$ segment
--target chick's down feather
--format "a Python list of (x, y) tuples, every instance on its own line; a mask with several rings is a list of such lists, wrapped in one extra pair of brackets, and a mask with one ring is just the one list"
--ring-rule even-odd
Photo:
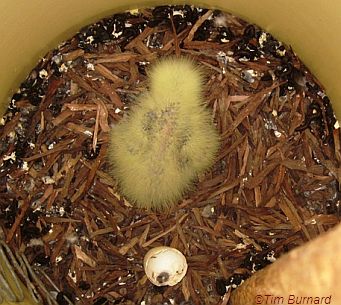
[(202, 95), (203, 77), (201, 72), (193, 62), (187, 59), (168, 58), (158, 62), (152, 69), (149, 75), (150, 79), (150, 90), (138, 97), (137, 105), (131, 109), (130, 114), (112, 129), (110, 136), (109, 159), (112, 165), (113, 176), (117, 179), (122, 193), (131, 201), (140, 207), (164, 210), (177, 203), (191, 187), (196, 177), (211, 166), (215, 158), (219, 144), (217, 132), (212, 124), (209, 111), (204, 107)]

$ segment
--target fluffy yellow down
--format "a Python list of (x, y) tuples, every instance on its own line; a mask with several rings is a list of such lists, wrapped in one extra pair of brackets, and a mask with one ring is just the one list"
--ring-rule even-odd
[(159, 61), (152, 68), (149, 74), (150, 90), (138, 97), (137, 105), (130, 110), (129, 117), (124, 119), (110, 131), (109, 160), (113, 168), (112, 172), (120, 187), (122, 194), (139, 207), (163, 211), (177, 203), (191, 187), (198, 174), (202, 173), (211, 166), (215, 158), (219, 144), (218, 135), (211, 123), (210, 114), (203, 104), (202, 88), (203, 84), (203, 76), (199, 68), (190, 59), (170, 57)]

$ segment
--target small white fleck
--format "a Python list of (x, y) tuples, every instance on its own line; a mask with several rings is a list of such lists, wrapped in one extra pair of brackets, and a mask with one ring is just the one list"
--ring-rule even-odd
[(42, 177), (42, 180), (44, 184), (54, 184), (55, 182), (55, 180), (49, 176), (46, 176)]
[(48, 72), (44, 69), (42, 69), (39, 73), (39, 77), (43, 79), (47, 78), (48, 76)]
[(52, 61), (56, 63), (58, 66), (62, 61), (62, 55), (60, 54), (58, 54), (52, 57)]
[(58, 263), (61, 261), (62, 261), (63, 257), (62, 259), (62, 256), (58, 256), (57, 258), (56, 256), (55, 262)]
[(133, 15), (138, 15), (139, 13), (139, 9), (131, 9), (133, 10), (129, 10), (129, 13)]
[(112, 33), (112, 35), (116, 38), (117, 38), (123, 34), (123, 31), (117, 32), (117, 34), (114, 30)]
[(275, 254), (276, 253), (272, 250), (271, 252), (267, 254), (267, 259), (269, 262), (273, 262), (276, 261), (276, 257), (274, 256)]
[(64, 216), (65, 212), (65, 211), (64, 207), (60, 207), (59, 212), (60, 216)]
[(264, 42), (268, 41), (267, 40), (267, 33), (263, 32), (260, 36), (259, 39), (259, 43), (262, 48), (264, 47)]
[(87, 70), (92, 71), (96, 70), (95, 69), (94, 65), (91, 63), (89, 63), (86, 65), (87, 69)]
[(240, 244), (237, 244), (233, 250), (237, 250), (246, 249), (247, 245), (243, 243), (238, 243)]
[(91, 137), (92, 136), (92, 132), (88, 130), (85, 130), (83, 133), (86, 135)]
[(280, 56), (284, 56), (286, 54), (286, 50), (284, 49), (285, 50), (281, 50), (277, 49), (276, 52), (276, 54)]
[(253, 78), (257, 76), (257, 72), (256, 72), (252, 69), (248, 69), (250, 70), (245, 70), (241, 72), (241, 77), (245, 80), (250, 83), (252, 83), (256, 80)]
[(30, 142), (28, 143), (31, 149), (34, 149), (35, 148), (35, 144)]
[(173, 16), (180, 15), (182, 17), (184, 17), (184, 12), (180, 10), (177, 10), (173, 11)]
[(66, 72), (68, 71), (68, 67), (63, 63), (59, 68), (59, 72), (61, 73)]
[(276, 130), (274, 130), (274, 133), (277, 138), (281, 137), (282, 135), (282, 133)]
[(23, 170), (28, 171), (29, 170), (28, 163), (29, 162), (23, 161), (22, 168)]
[(337, 120), (334, 125), (335, 130), (336, 129), (339, 129), (340, 127), (339, 123)]
[(6, 125), (5, 124), (5, 120), (3, 116), (0, 120), (0, 126)]
[(126, 28), (128, 28), (132, 27), (132, 24), (128, 22), (126, 22), (125, 25)]
[(218, 61), (223, 63), (226, 64), (230, 62), (235, 62), (234, 58), (230, 56), (233, 55), (233, 51), (231, 55), (230, 53), (232, 52), (228, 52), (226, 53), (222, 51), (219, 51), (217, 55), (217, 59)]
[(89, 44), (90, 44), (94, 41), (94, 37), (92, 36), (88, 36), (86, 39), (86, 43)]
[(277, 117), (278, 113), (277, 110), (274, 109), (272, 112), (272, 115), (275, 117)]
[(238, 61), (243, 62), (247, 62), (250, 60), (248, 58), (244, 57), (238, 59), (240, 60)]
[(255, 263), (253, 263), (251, 273), (255, 273), (257, 270), (255, 268), (256, 264), (255, 266)]
[(121, 112), (123, 112), (118, 108), (115, 109), (115, 114), (117, 114)]
[(53, 149), (55, 142), (51, 142), (53, 143), (49, 144), (48, 149), (49, 150)]
[(15, 161), (16, 159), (16, 153), (14, 151), (9, 155), (5, 155), (3, 158), (4, 161), (8, 160), (12, 160)]
[(257, 71), (254, 71), (253, 69), (249, 69), (245, 71), (247, 72), (254, 77), (256, 77), (258, 75)]

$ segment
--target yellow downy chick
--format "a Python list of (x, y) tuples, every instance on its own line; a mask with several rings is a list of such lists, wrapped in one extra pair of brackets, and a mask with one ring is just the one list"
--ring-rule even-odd
[(139, 207), (158, 210), (164, 210), (176, 204), (191, 187), (198, 174), (202, 173), (211, 166), (215, 158), (219, 145), (218, 134), (210, 122), (210, 114), (203, 104), (202, 90), (203, 84), (203, 76), (199, 68), (190, 59), (170, 57), (159, 61), (151, 70), (149, 74), (150, 82), (150, 90), (139, 96), (137, 105), (131, 109), (129, 116), (112, 129), (110, 136), (109, 159), (113, 168), (113, 176), (118, 181), (122, 194)]

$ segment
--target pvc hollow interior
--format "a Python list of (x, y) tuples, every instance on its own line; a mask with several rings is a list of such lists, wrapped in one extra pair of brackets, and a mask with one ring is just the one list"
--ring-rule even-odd
[[(43, 0), (18, 1), (8, 0), (0, 0), (0, 116), (5, 111), (12, 95), (31, 70), (48, 51), (54, 48), (61, 42), (73, 36), (80, 28), (101, 18), (123, 10), (166, 4), (178, 4), (185, 3), (181, 1), (131, 0)], [(333, 0), (324, 1), (318, 0), (264, 0), (260, 1), (240, 0), (205, 0), (201, 1), (191, 0), (186, 3), (224, 10), (234, 14), (248, 21), (256, 24), (268, 31), (278, 39), (291, 46), (315, 76), (320, 80), (331, 100), (337, 117), (341, 118), (341, 89), (339, 77), (341, 73), (341, 53), (339, 48), (341, 44), (341, 1)]]

